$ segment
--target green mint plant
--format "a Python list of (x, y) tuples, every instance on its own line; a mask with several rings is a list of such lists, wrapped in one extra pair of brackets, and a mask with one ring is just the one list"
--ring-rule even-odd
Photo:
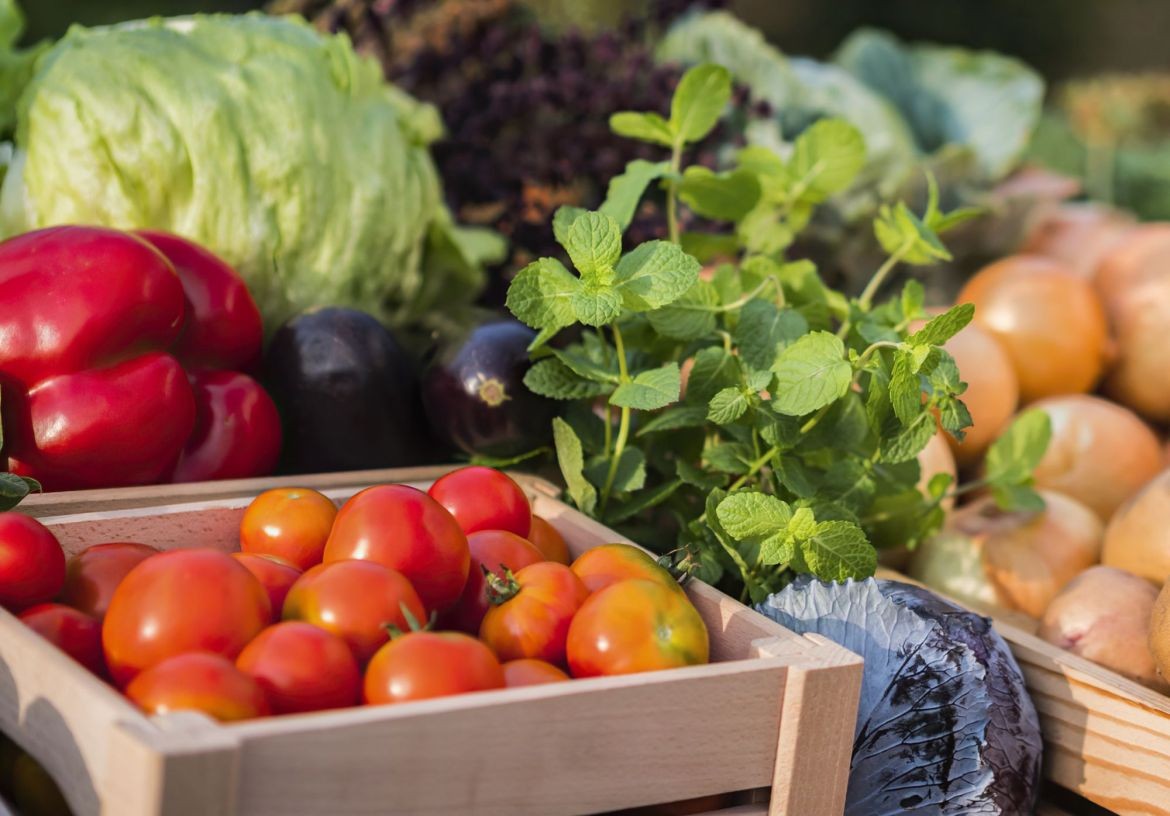
[[(756, 146), (740, 150), (726, 171), (683, 165), (686, 147), (710, 133), (730, 101), (731, 77), (723, 67), (707, 64), (688, 70), (675, 90), (670, 117), (629, 111), (611, 117), (614, 132), (669, 149), (668, 161), (634, 161), (610, 182), (606, 200), (596, 213), (566, 206), (556, 212), (552, 228), (574, 269), (553, 258), (541, 258), (519, 272), (508, 291), (507, 306), (517, 318), (538, 331), (526, 384), (533, 392), (569, 403), (553, 428), (556, 453), (570, 498), (578, 508), (662, 550), (671, 566), (759, 601), (801, 572), (836, 581), (874, 574), (877, 547), (914, 543), (936, 531), (944, 519), (943, 500), (960, 492), (988, 487), (1005, 508), (1042, 507), (1030, 473), (1047, 445), (1047, 416), (1037, 411), (1024, 415), (990, 452), (986, 478), (958, 487), (944, 473), (920, 492), (917, 456), (940, 427), (960, 439), (971, 418), (960, 398), (966, 386), (943, 344), (971, 321), (974, 307), (964, 304), (927, 319), (922, 285), (912, 280), (892, 299), (875, 302), (897, 265), (927, 265), (950, 256), (938, 236), (973, 213), (940, 211), (933, 181), (927, 210), (919, 217), (902, 203), (882, 207), (873, 228), (888, 256), (857, 298), (826, 288), (811, 261), (787, 259), (785, 252), (818, 205), (850, 186), (866, 159), (862, 134), (845, 120), (820, 120), (796, 137), (786, 157)], [(652, 183), (664, 189), (669, 240), (648, 241), (623, 252), (623, 233)], [(729, 226), (717, 235), (679, 235), (679, 206)], [(561, 348), (548, 345), (561, 330), (580, 324), (580, 339)], [(714, 260), (705, 269), (695, 254)]]

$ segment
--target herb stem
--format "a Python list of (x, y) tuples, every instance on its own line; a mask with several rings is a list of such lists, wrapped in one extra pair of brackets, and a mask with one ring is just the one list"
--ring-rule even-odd
[(745, 484), (761, 470), (764, 466), (780, 452), (779, 447), (772, 447), (756, 460), (752, 462), (749, 467), (749, 471), (741, 476), (728, 488), (728, 493), (733, 492), (741, 487)]
[[(605, 510), (616, 475), (619, 462), (627, 442), (629, 433), (631, 410), (628, 406), (622, 406), (620, 415), (619, 428), (602, 493), (601, 502), (601, 511)], [(622, 335), (616, 322), (611, 328), (614, 339), (614, 344), (618, 360), (620, 383), (624, 384), (630, 382)]]
[(674, 243), (680, 243), (680, 239), (677, 212), (677, 190), (678, 184), (677, 180), (681, 167), (682, 150), (683, 146), (680, 140), (672, 148), (670, 167), (671, 175), (667, 185), (667, 192), (666, 211), (669, 240)]
[(783, 306), (783, 290), (779, 285), (779, 281), (773, 276), (769, 276), (763, 280), (760, 284), (751, 291), (745, 294), (738, 299), (732, 302), (712, 309), (713, 312), (719, 313), (733, 311), (741, 308), (762, 293), (768, 286), (775, 285), (779, 292), (779, 297), (781, 301), (780, 306)]
[[(881, 265), (867, 284), (858, 299), (857, 304), (860, 310), (866, 311), (872, 306), (872, 300), (891, 272), (909, 251), (913, 246), (913, 239), (907, 239)], [(837, 333), (838, 338), (845, 338), (852, 327), (851, 320), (847, 318), (842, 324)]]

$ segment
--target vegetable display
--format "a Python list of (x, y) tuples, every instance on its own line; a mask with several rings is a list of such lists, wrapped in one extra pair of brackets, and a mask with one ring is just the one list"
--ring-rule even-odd
[(159, 552), (142, 543), (112, 542), (91, 545), (66, 561), (54, 534), (34, 519), (15, 513), (0, 513), (0, 546), (6, 568), (0, 575), (0, 602), (33, 630), (152, 714), (194, 709), (221, 721), (422, 699), (449, 694), (696, 665), (709, 661), (707, 627), (676, 580), (642, 549), (626, 544), (603, 545), (568, 563), (552, 559), (514, 530), (538, 529), (546, 547), (556, 530), (534, 514), (526, 494), (505, 473), (474, 465), (452, 471), (432, 485), (429, 493), (404, 485), (378, 485), (355, 494), (337, 510), (325, 495), (303, 488), (277, 488), (258, 495), (247, 508), (239, 525), (241, 552), (195, 547)]
[(154, 233), (132, 234), (98, 227), (56, 227), (24, 234), (0, 244), (0, 300), (5, 307), (0, 329), (7, 340), (0, 349), (0, 373), (4, 378), (4, 451), (10, 470), (57, 490), (250, 476), (268, 473), (276, 463), (281, 437), (279, 418), (269, 396), (250, 376), (226, 368), (252, 366), (260, 356), (260, 318), (242, 283), (221, 260), (181, 238)]

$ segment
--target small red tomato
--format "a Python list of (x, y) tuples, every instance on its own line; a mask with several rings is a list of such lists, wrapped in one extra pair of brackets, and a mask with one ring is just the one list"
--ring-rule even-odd
[(566, 565), (545, 561), (524, 568), (505, 579), (489, 578), (489, 592), (493, 605), (486, 614), (481, 625), (480, 638), (503, 660), (534, 658), (557, 664), (565, 662), (565, 644), (571, 620), (590, 593)]
[(224, 553), (210, 549), (191, 549), (163, 552), (144, 561), (130, 571), (116, 589), (103, 623), (102, 636), (107, 665), (116, 684), (122, 687), (140, 672), (170, 657), (191, 651), (207, 651), (234, 658), (269, 622), (272, 613), (264, 588), (242, 564)]
[(236, 666), (243, 672), (254, 677), (264, 690), (274, 713), (295, 713), (347, 707), (357, 704), (361, 685), (360, 670), (349, 648), (344, 641), (331, 633), (310, 624), (298, 621), (285, 621), (265, 629), (240, 653)]
[(581, 555), (572, 563), (571, 569), (582, 581), (592, 594), (619, 581), (631, 579), (651, 580), (681, 593), (681, 588), (671, 573), (640, 548), (624, 543), (611, 543), (592, 548)]
[(260, 583), (268, 596), (272, 613), (271, 619), (273, 623), (280, 619), (285, 599), (290, 589), (301, 576), (302, 572), (290, 563), (276, 556), (238, 552), (230, 554), (233, 558), (246, 567)]
[(340, 637), (349, 645), (357, 661), (363, 665), (391, 638), (387, 626), (391, 625), (408, 632), (412, 627), (403, 610), (404, 606), (418, 624), (426, 621), (426, 612), (422, 602), (408, 580), (399, 572), (372, 561), (346, 560), (319, 565), (306, 572), (294, 585), (285, 602), (283, 613), (285, 620), (301, 620), (331, 632)]
[(56, 646), (98, 677), (105, 676), (105, 663), (101, 639), (101, 623), (96, 619), (76, 609), (57, 603), (44, 603), (27, 609), (18, 616), (28, 627)]
[(469, 572), (470, 556), (466, 537), (456, 521), (441, 505), (424, 492), (405, 485), (382, 485), (363, 490), (348, 500), (338, 513), (325, 548), (324, 559), (326, 563), (348, 559), (370, 560), (399, 571), (410, 581), (428, 610), (441, 611), (449, 607), (460, 597)]
[(513, 533), (500, 530), (485, 530), (468, 535), (468, 542), (471, 558), (471, 566), (460, 600), (443, 622), (445, 626), (472, 634), (477, 635), (484, 616), (490, 607), (484, 571), (485, 567), (502, 578), (506, 570), (517, 571), (524, 567), (546, 560), (533, 544)]
[(115, 590), (127, 573), (144, 560), (159, 553), (157, 549), (144, 544), (129, 542), (114, 542), (93, 545), (75, 555), (68, 561), (64, 588), (61, 594), (61, 602), (88, 614), (99, 620), (103, 619)]
[(559, 532), (546, 519), (533, 514), (528, 540), (541, 551), (546, 560), (553, 561), (567, 565), (571, 563), (571, 557), (566, 542)]
[(150, 715), (194, 709), (222, 722), (242, 720), (265, 716), (271, 713), (264, 690), (252, 677), (240, 671), (232, 661), (220, 655), (204, 652), (191, 652), (169, 658), (140, 673), (126, 688), (127, 697)]
[(370, 704), (397, 703), (505, 687), (503, 671), (497, 658), (485, 644), (464, 633), (419, 631), (406, 634), (389, 642), (377, 652), (367, 668), (364, 680), (364, 700)]
[(522, 537), (529, 535), (532, 514), (529, 500), (521, 487), (503, 472), (483, 466), (471, 466), (459, 469), (445, 475), (433, 483), (428, 493), (451, 513), (466, 534), (491, 529), (506, 530)]
[(241, 549), (245, 552), (267, 555), (274, 555), (287, 561), (303, 571), (322, 562), (322, 555), (338, 510), (331, 500), (319, 492), (305, 488), (276, 488), (261, 493), (247, 508), (241, 521), (240, 534)]
[(567, 658), (572, 677), (585, 677), (634, 673), (707, 663), (709, 651), (708, 634), (703, 620), (683, 592), (670, 589), (654, 581), (636, 579), (619, 582), (591, 595), (581, 607), (570, 625), (567, 642)]
[(518, 687), (568, 681), (570, 677), (559, 668), (545, 661), (526, 658), (505, 662), (502, 667), (504, 672), (506, 688)]
[(65, 580), (65, 558), (62, 548), (53, 534), (37, 520), (17, 512), (1, 512), (0, 517), (0, 605), (14, 612), (52, 599), (61, 591)]

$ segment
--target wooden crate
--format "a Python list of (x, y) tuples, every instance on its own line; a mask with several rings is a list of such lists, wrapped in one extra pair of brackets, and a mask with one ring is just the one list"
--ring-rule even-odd
[[(991, 617), (1021, 666), (1029, 692), (1038, 711), (1045, 744), (1044, 775), (1048, 780), (1122, 816), (1170, 816), (1170, 699), (1099, 665), (1048, 643), (1037, 636), (1038, 622), (1022, 614), (985, 607), (976, 610)], [(885, 572), (882, 576), (915, 583), (899, 573)]]
[[(704, 584), (692, 581), (687, 591), (711, 631), (712, 664), (661, 672), (473, 694), (393, 706), (365, 707), (220, 725), (190, 711), (149, 719), (117, 693), (0, 610), (0, 729), (14, 737), (58, 779), (78, 816), (96, 814), (190, 816), (294, 816), (298, 814), (553, 814), (592, 813), (770, 787), (769, 814), (819, 816), (843, 812), (861, 674), (861, 658), (816, 635), (798, 636)], [(273, 479), (224, 485), (137, 490), (131, 500), (144, 503), (231, 491), (237, 496), (207, 501), (45, 516), (60, 508), (81, 509), (90, 498), (81, 494), (38, 497), (30, 506), (57, 535), (69, 554), (101, 541), (134, 540), (165, 548), (204, 546), (236, 549), (240, 516), (252, 497)], [(562, 532), (573, 554), (621, 537), (557, 500), (550, 484), (520, 477), (538, 512)], [(295, 483), (322, 488), (339, 502), (368, 484), (407, 480), (423, 487), (437, 472), (413, 470), (296, 478)], [(126, 497), (104, 490), (104, 502), (120, 503)]]

